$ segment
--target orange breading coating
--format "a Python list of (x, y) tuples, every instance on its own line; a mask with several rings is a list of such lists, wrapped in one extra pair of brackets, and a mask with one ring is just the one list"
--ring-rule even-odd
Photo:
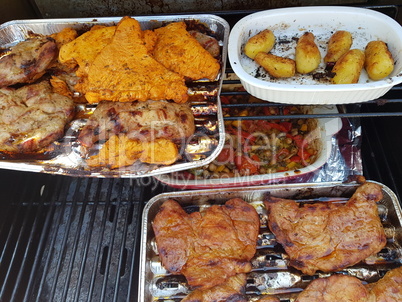
[(107, 141), (103, 145), (98, 154), (92, 156), (87, 159), (87, 163), (89, 167), (107, 167), (111, 169), (115, 169), (120, 167), (129, 166), (133, 164), (141, 155), (143, 149), (141, 141), (135, 140), (130, 140), (126, 135), (122, 134), (123, 135), (114, 135)]
[(206, 78), (210, 80), (215, 80), (220, 70), (220, 63), (206, 50), (200, 44), (186, 29), (186, 24), (183, 22), (175, 22), (154, 30), (158, 37), (153, 54), (155, 59), (166, 67), (188, 78), (195, 80)]
[(169, 165), (175, 162), (179, 156), (177, 145), (170, 140), (162, 138), (151, 141), (132, 140), (125, 134), (120, 134), (118, 135), (114, 135), (107, 141), (103, 145), (98, 154), (92, 156), (87, 159), (87, 163), (89, 167), (106, 167), (113, 169), (132, 165), (135, 161), (139, 160), (145, 163), (163, 165)]
[(144, 30), (143, 33), (143, 40), (148, 51), (151, 54), (156, 44), (157, 38), (157, 36), (155, 32), (151, 30)]
[(63, 95), (71, 98), (73, 97), (73, 93), (69, 88), (66, 82), (58, 77), (56, 76), (51, 76), (50, 81), (51, 84), (53, 88), (53, 91), (61, 95)]
[(62, 46), (59, 52), (59, 62), (70, 67), (79, 66), (78, 70), (76, 72), (77, 76), (81, 76), (85, 77), (87, 75), (89, 67), (103, 48), (110, 43), (115, 32), (116, 26), (97, 26), (81, 35), (72, 41)]
[(187, 88), (183, 77), (176, 73), (169, 70), (150, 56), (143, 40), (143, 33), (138, 21), (129, 17), (123, 17), (117, 26), (115, 34), (112, 40), (97, 56), (89, 68), (88, 75), (83, 84), (85, 91), (85, 96), (89, 103), (97, 103), (102, 100), (117, 101), (124, 102), (138, 100), (138, 101), (170, 99), (178, 103), (185, 103), (188, 99)]
[(168, 165), (173, 164), (177, 160), (179, 156), (178, 149), (177, 145), (168, 139), (163, 138), (159, 138), (152, 141), (147, 142), (143, 142), (143, 148), (144, 150), (140, 157), (140, 161), (146, 163), (162, 165)]
[(63, 29), (60, 31), (49, 36), (53, 38), (53, 40), (54, 38), (59, 49), (65, 44), (66, 44), (72, 41), (77, 38), (78, 34), (76, 30), (72, 28), (68, 27)]

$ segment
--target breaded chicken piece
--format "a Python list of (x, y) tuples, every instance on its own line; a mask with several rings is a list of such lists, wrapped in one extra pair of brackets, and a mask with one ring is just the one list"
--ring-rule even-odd
[(217, 59), (216, 59), (205, 49), (201, 45), (186, 29), (186, 24), (183, 22), (175, 22), (154, 30), (158, 38), (153, 53), (155, 59), (166, 67), (180, 74), (193, 80), (205, 79), (215, 80), (220, 70), (220, 65)]
[(76, 30), (70, 27), (69, 27), (62, 29), (62, 30), (51, 35), (49, 36), (54, 39), (59, 49), (64, 45), (72, 41), (78, 37), (78, 34)]
[(86, 32), (70, 42), (61, 46), (58, 58), (59, 62), (72, 68), (78, 65), (79, 67), (76, 72), (77, 76), (87, 76), (89, 67), (103, 48), (110, 43), (115, 32), (117, 26), (106, 26), (108, 27), (97, 26)]
[(92, 156), (87, 159), (88, 166), (93, 167), (106, 167), (113, 169), (132, 165), (135, 161), (139, 160), (145, 163), (163, 165), (169, 165), (173, 163), (177, 160), (179, 155), (177, 145), (170, 140), (162, 138), (159, 138), (152, 141), (144, 141), (133, 139), (129, 139), (126, 134), (122, 134), (118, 135), (114, 135), (103, 145), (98, 154)]
[(103, 100), (126, 102), (130, 101), (163, 100), (172, 100), (178, 103), (185, 103), (188, 99), (187, 88), (183, 77), (176, 73), (169, 70), (150, 56), (143, 40), (143, 33), (138, 21), (129, 17), (124, 17), (118, 24), (112, 40), (98, 55), (90, 66), (88, 72), (88, 76), (83, 86), (85, 92), (85, 96), (89, 103), (97, 103)]

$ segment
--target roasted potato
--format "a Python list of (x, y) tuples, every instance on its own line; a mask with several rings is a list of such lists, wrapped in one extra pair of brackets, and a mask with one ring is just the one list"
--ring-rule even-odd
[(319, 65), (321, 61), (321, 55), (319, 50), (316, 44), (314, 35), (310, 32), (305, 32), (298, 40), (296, 46), (295, 53), (296, 71), (300, 73), (305, 74), (309, 73), (315, 70)]
[(295, 61), (289, 58), (280, 57), (269, 53), (260, 52), (254, 58), (255, 62), (261, 66), (273, 77), (280, 78), (284, 78), (291, 77), (295, 75), (296, 66)]
[(364, 65), (365, 59), (365, 54), (363, 50), (357, 49), (351, 49), (342, 56), (335, 64), (332, 71), (335, 75), (330, 81), (334, 84), (350, 84), (357, 83)]
[(390, 75), (394, 68), (394, 60), (391, 53), (388, 48), (386, 44), (382, 41), (372, 41), (367, 44), (365, 51), (365, 64), (364, 66), (370, 79), (375, 80), (380, 80)]
[(251, 37), (246, 43), (244, 47), (244, 52), (249, 58), (254, 59), (257, 54), (257, 53), (262, 52), (268, 53), (273, 47), (275, 43), (276, 39), (272, 31), (268, 29), (266, 29)]
[(324, 58), (324, 62), (327, 63), (334, 63), (338, 61), (340, 57), (348, 51), (349, 51), (352, 45), (353, 39), (351, 33), (347, 31), (339, 30), (341, 31), (336, 31), (330, 38), (328, 44), (327, 52)]

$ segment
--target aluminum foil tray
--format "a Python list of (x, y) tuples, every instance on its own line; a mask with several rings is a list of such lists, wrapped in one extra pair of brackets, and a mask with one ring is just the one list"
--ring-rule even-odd
[[(152, 227), (152, 223), (160, 207), (164, 201), (173, 198), (184, 207), (199, 208), (207, 207), (213, 204), (224, 204), (228, 199), (239, 197), (253, 205), (261, 217), (261, 225), (255, 257), (251, 260), (253, 268), (247, 277), (246, 292), (249, 302), (254, 301), (263, 295), (275, 295), (282, 301), (293, 302), (301, 291), (315, 278), (326, 277), (331, 274), (318, 273), (313, 276), (304, 275), (299, 271), (288, 266), (286, 255), (267, 226), (267, 217), (263, 202), (264, 195), (269, 193), (273, 196), (311, 202), (329, 200), (326, 198), (349, 198), (355, 191), (359, 184), (353, 183), (345, 184), (337, 182), (329, 182), (329, 183), (270, 185), (251, 188), (239, 188), (174, 192), (161, 194), (151, 199), (147, 204), (143, 212), (139, 285), (139, 302), (162, 301), (179, 301), (189, 293), (184, 276), (168, 274), (162, 265), (158, 256)], [(378, 204), (379, 212), (387, 237), (387, 246), (376, 255), (370, 257), (361, 263), (345, 269), (343, 273), (357, 277), (367, 283), (374, 282), (381, 278), (386, 271), (401, 265), (402, 259), (402, 213), (400, 204), (394, 192), (384, 185), (382, 185), (384, 198)]]
[[(132, 16), (140, 22), (142, 29), (154, 29), (172, 22), (183, 21), (192, 22), (196, 21), (208, 27), (220, 44), (221, 52), (220, 58), (221, 70), (216, 80), (211, 82), (207, 82), (202, 80), (193, 82), (189, 88), (189, 94), (203, 96), (190, 103), (195, 116), (196, 132), (184, 145), (180, 146), (181, 159), (172, 165), (166, 166), (151, 165), (138, 162), (131, 166), (113, 170), (88, 168), (80, 154), (80, 146), (77, 140), (79, 132), (87, 120), (78, 117), (70, 123), (63, 139), (54, 143), (54, 151), (48, 154), (33, 154), (21, 156), (0, 156), (0, 168), (14, 170), (33, 172), (41, 172), (60, 175), (70, 175), (84, 177), (113, 177), (136, 178), (174, 172), (205, 165), (212, 161), (220, 152), (224, 143), (224, 126), (219, 95), (227, 59), (227, 42), (229, 34), (229, 25), (224, 19), (214, 15), (206, 14), (196, 14), (192, 15), (140, 16)], [(26, 39), (33, 33), (47, 35), (58, 32), (67, 27), (72, 27), (78, 30), (88, 30), (91, 26), (100, 24), (105, 25), (112, 25), (120, 21), (121, 17), (102, 17), (100, 18), (54, 19), (22, 20), (11, 21), (0, 25), (0, 48), (6, 48)], [(87, 105), (77, 104), (78, 116), (83, 112), (89, 113), (95, 109), (95, 105)]]

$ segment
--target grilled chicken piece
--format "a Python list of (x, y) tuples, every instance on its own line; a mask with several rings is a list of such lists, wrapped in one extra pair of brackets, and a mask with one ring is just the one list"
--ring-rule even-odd
[(367, 302), (368, 292), (366, 288), (358, 278), (351, 276), (339, 274), (336, 274), (326, 278), (319, 278), (312, 281), (298, 296), (295, 302)]
[(157, 41), (153, 51), (153, 57), (167, 68), (176, 72), (181, 75), (189, 78), (195, 80), (206, 78), (212, 81), (217, 77), (220, 69), (220, 65), (217, 59), (214, 58), (186, 29), (186, 24), (183, 22), (175, 22), (154, 30), (157, 35)]
[(64, 134), (66, 124), (72, 119), (75, 111), (75, 107), (73, 101), (69, 98), (52, 92), (51, 86), (48, 81), (43, 81), (36, 84), (27, 85), (18, 89), (6, 88), (0, 89), (0, 151), (23, 153), (30, 152), (35, 152), (47, 146), (54, 141), (62, 137)]
[(368, 298), (367, 302), (393, 302), (402, 301), (402, 266), (391, 270), (386, 273), (383, 278), (376, 282), (368, 285), (367, 287), (370, 291), (369, 300)]
[(224, 284), (218, 285), (206, 290), (197, 289), (192, 292), (180, 301), (183, 302), (217, 302), (221, 301), (240, 302), (248, 302), (244, 294), (244, 290), (246, 283), (246, 274), (239, 274), (229, 278)]
[(363, 183), (345, 204), (333, 203), (319, 203), (299, 205), (296, 201), (272, 197), (268, 197), (264, 202), (268, 211), (268, 219), (269, 227), (289, 256), (290, 264), (304, 273), (312, 275), (318, 270), (326, 272), (338, 271), (344, 268), (355, 264), (374, 254), (378, 253), (386, 244), (386, 237), (378, 214), (377, 203), (382, 197), (381, 185), (373, 183)]
[(174, 200), (167, 200), (161, 207), (153, 222), (153, 227), (159, 253), (162, 263), (167, 270), (173, 274), (183, 274), (191, 288), (197, 288), (204, 290), (223, 283), (236, 274), (249, 272), (251, 268), (250, 260), (254, 255), (256, 250), (257, 238), (259, 231), (259, 217), (256, 211), (250, 204), (239, 198), (235, 198), (228, 201), (223, 205), (213, 205), (202, 212), (186, 213), (182, 207)]
[(220, 49), (219, 42), (214, 38), (208, 35), (207, 35), (195, 30), (190, 30), (189, 33), (200, 43), (202, 47), (208, 51), (214, 58), (217, 58), (220, 54)]
[(21, 42), (14, 46), (11, 50), (9, 54), (0, 59), (0, 87), (5, 87), (20, 83), (32, 83), (41, 77), (49, 66), (57, 56), (58, 49), (54, 39), (47, 37), (34, 37)]
[(164, 138), (172, 140), (177, 140), (189, 137), (195, 132), (194, 116), (189, 105), (185, 104), (180, 104), (161, 101), (131, 102), (114, 102), (102, 101), (96, 108), (94, 112), (90, 117), (80, 133), (78, 139), (82, 145), (88, 148), (92, 147), (94, 143), (109, 139), (113, 134), (126, 133), (129, 139), (145, 140), (147, 141), (158, 138)]

